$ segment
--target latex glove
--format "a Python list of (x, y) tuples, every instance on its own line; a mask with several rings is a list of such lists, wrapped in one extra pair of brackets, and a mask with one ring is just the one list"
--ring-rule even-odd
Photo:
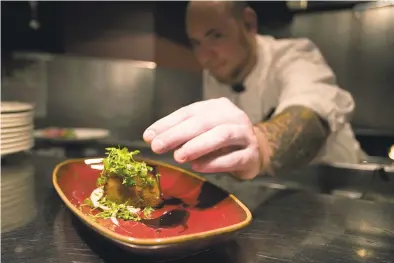
[(220, 98), (194, 103), (184, 107), (159, 120), (146, 129), (143, 135), (144, 140), (151, 144), (152, 151), (159, 154), (174, 150), (174, 159), (180, 163), (190, 162), (192, 169), (198, 172), (206, 173), (225, 172), (229, 172), (239, 178), (245, 180), (254, 178), (260, 172), (261, 162), (260, 153), (258, 143), (253, 126), (247, 115), (226, 98)]

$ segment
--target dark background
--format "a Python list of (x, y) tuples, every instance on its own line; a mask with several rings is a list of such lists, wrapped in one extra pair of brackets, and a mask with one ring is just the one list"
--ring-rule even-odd
[[(200, 91), (183, 89), (192, 81), (186, 75), (185, 71), (199, 73), (200, 69), (190, 52), (184, 28), (184, 13), (187, 2), (89, 2), (38, 2), (38, 17), (41, 27), (38, 31), (28, 27), (31, 12), (28, 2), (1, 2), (2, 74), (13, 71), (13, 63), (8, 63), (11, 52), (20, 50), (61, 54), (95, 58), (155, 61), (159, 67), (155, 76), (155, 102), (157, 111), (152, 118), (156, 119), (197, 98)], [(375, 155), (387, 155), (387, 148), (394, 143), (394, 47), (394, 7), (377, 8), (359, 12), (352, 8), (361, 2), (316, 1), (308, 2), (308, 8), (296, 11), (289, 9), (286, 2), (253, 1), (249, 4), (256, 10), (259, 20), (260, 32), (280, 38), (295, 37), (307, 37), (316, 43), (337, 76), (340, 86), (352, 93), (356, 102), (356, 109), (352, 123), (358, 137), (369, 153)], [(75, 115), (66, 115), (68, 107), (59, 108), (59, 104), (71, 105), (77, 101), (79, 105), (94, 102), (89, 108), (94, 108), (103, 98), (88, 97), (95, 93), (95, 88), (86, 81), (75, 86), (57, 84), (74, 77), (65, 74), (72, 71), (59, 62), (59, 66), (62, 70), (52, 69), (56, 74), (50, 80), (48, 99), (48, 114), (53, 114), (56, 121), (68, 119), (62, 124), (73, 125), (89, 124), (95, 126), (102, 124), (101, 117), (92, 111), (88, 123), (80, 115), (77, 121)], [(69, 89), (63, 96), (57, 95), (60, 101), (66, 94), (71, 102), (58, 101), (53, 97), (65, 88)], [(108, 105), (107, 112), (117, 106), (115, 97), (113, 105)], [(81, 87), (83, 87), (86, 97), (81, 95)], [(118, 114), (115, 110), (111, 116)], [(125, 130), (132, 130), (131, 126)]]
[[(35, 31), (28, 26), (31, 12), (28, 2), (24, 1), (12, 2), (3, 2), (1, 3), (2, 15), (1, 19), (2, 29), (2, 54), (15, 50), (31, 50), (62, 53), (67, 51), (67, 43), (79, 41), (82, 36), (77, 34), (73, 35), (70, 31), (85, 32), (84, 38), (92, 38), (111, 28), (116, 29), (127, 26), (132, 30), (139, 33), (150, 32), (150, 28), (145, 25), (127, 25), (130, 14), (138, 12), (149, 12), (155, 17), (154, 32), (158, 35), (188, 46), (184, 28), (184, 15), (187, 1), (176, 1), (144, 2), (134, 1), (130, 2), (116, 1), (107, 2), (75, 1), (67, 2), (61, 1), (51, 2), (43, 1), (38, 3), (38, 17), (41, 24), (40, 30)], [(291, 23), (294, 13), (300, 13), (289, 9), (285, 1), (253, 1), (248, 4), (255, 9), (259, 18), (260, 25), (275, 28)], [(334, 2), (330, 1), (315, 1), (308, 3), (308, 9), (300, 12), (319, 12), (327, 10), (335, 10), (348, 8), (359, 2), (355, 1)]]

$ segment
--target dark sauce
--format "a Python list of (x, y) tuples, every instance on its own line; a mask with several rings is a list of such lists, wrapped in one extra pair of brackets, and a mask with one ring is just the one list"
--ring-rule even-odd
[(182, 208), (186, 208), (190, 207), (190, 205), (186, 203), (181, 199), (173, 197), (166, 197), (162, 195), (162, 202), (158, 208), (162, 208), (167, 205), (173, 205), (178, 206), (178, 205), (182, 207)]
[(159, 217), (151, 219), (141, 219), (140, 223), (141, 222), (149, 227), (160, 229), (161, 228), (173, 228), (179, 226), (181, 226), (185, 227), (183, 231), (187, 229), (187, 222), (189, 217), (189, 213), (187, 210), (181, 209), (176, 209), (168, 211), (164, 213)]
[(212, 208), (214, 207), (224, 200), (229, 197), (229, 192), (225, 191), (210, 183), (204, 182), (201, 187), (200, 192), (196, 199), (198, 199), (192, 205), (186, 203), (181, 199), (174, 197), (170, 196), (168, 197), (161, 194), (162, 202), (159, 208), (163, 208), (166, 205), (171, 205), (180, 206), (184, 208), (189, 208), (201, 210)]

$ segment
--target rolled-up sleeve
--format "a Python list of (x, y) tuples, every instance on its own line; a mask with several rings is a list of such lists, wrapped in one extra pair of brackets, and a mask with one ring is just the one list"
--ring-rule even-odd
[(275, 83), (281, 91), (278, 104), (275, 115), (287, 108), (296, 105), (308, 107), (314, 111), (328, 122), (332, 132), (339, 130), (344, 124), (350, 121), (355, 105), (352, 95), (338, 86), (334, 72), (330, 68), (316, 46), (310, 41), (306, 39), (298, 39), (300, 40), (285, 41), (279, 44), (277, 49), (275, 50), (273, 74), (275, 75)]

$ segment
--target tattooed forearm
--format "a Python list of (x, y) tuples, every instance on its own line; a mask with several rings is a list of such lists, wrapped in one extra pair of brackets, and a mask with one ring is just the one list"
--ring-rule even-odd
[(264, 166), (269, 167), (266, 172), (273, 174), (285, 170), (296, 169), (310, 163), (314, 158), (325, 142), (329, 134), (329, 128), (326, 122), (311, 110), (305, 107), (299, 106), (292, 106), (285, 110), (280, 114), (267, 122), (261, 123), (256, 125), (264, 135), (268, 144), (266, 154), (268, 154), (267, 162)]

